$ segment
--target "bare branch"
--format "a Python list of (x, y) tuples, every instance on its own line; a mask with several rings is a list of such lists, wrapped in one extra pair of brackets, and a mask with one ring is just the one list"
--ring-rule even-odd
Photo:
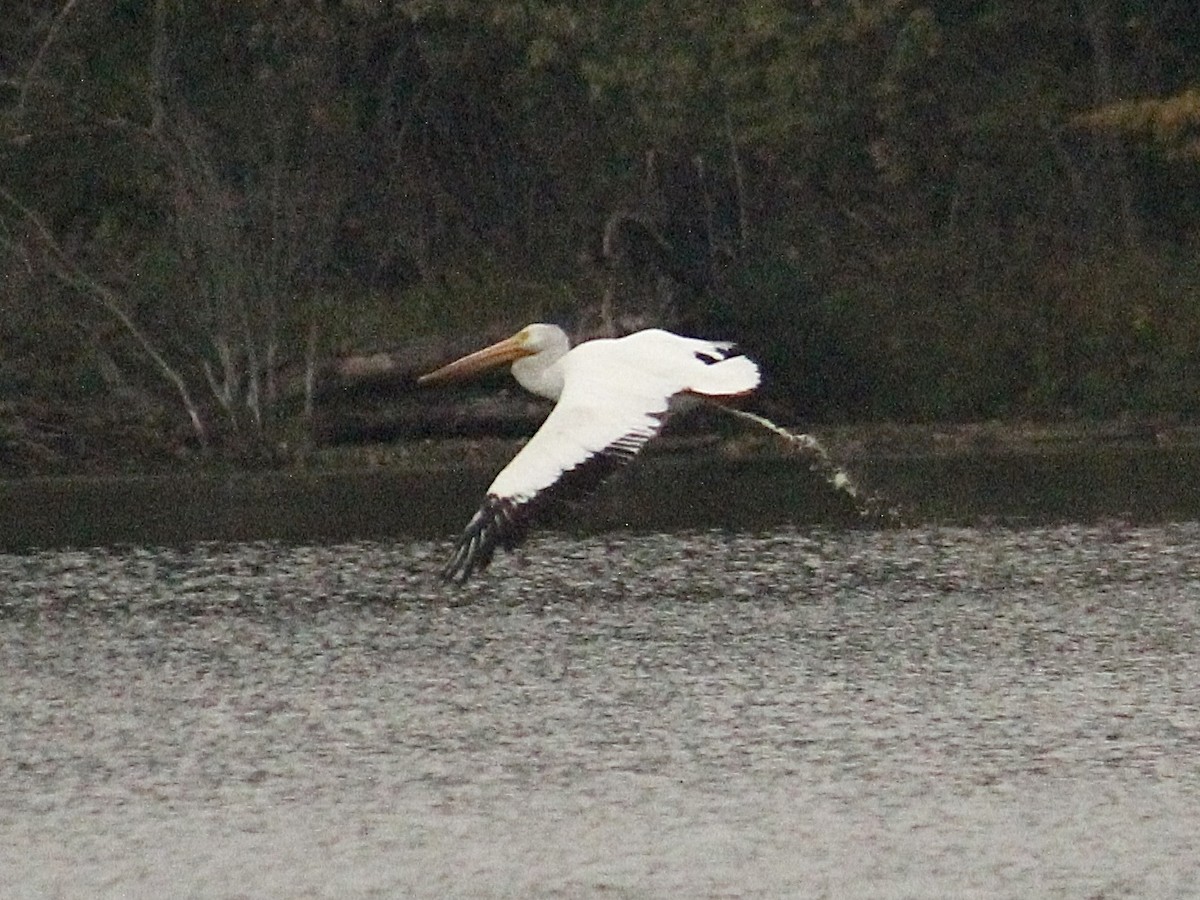
[(16, 107), (18, 117), (23, 114), (28, 96), (35, 74), (40, 67), (50, 47), (56, 39), (65, 19), (70, 15), (79, 0), (66, 0), (62, 8), (55, 17), (48, 30), (46, 38), (39, 47), (30, 65), (26, 71), (18, 97)]
[(747, 192), (745, 175), (729, 105), (727, 100), (724, 106), (724, 122), (729, 149), (731, 166), (733, 171), (736, 190), (738, 212), (739, 234), (739, 248), (744, 251), (748, 247), (750, 234), (749, 217), (747, 206)]
[(104, 284), (86, 273), (66, 254), (46, 223), (32, 210), (23, 204), (4, 188), (0, 187), (0, 198), (21, 214), (22, 218), (33, 227), (47, 248), (52, 265), (51, 274), (61, 283), (90, 297), (122, 327), (168, 382), (174, 387), (189, 418), (194, 433), (202, 445), (207, 445), (207, 434), (199, 409), (193, 401), (185, 380), (157, 349), (151, 340), (124, 310), (116, 293)]
[(154, 134), (160, 134), (165, 122), (165, 97), (167, 44), (166, 21), (166, 0), (156, 0), (153, 11), (153, 30), (149, 69), (150, 83), (147, 90), (148, 100), (151, 110), (151, 123), (148, 129)]

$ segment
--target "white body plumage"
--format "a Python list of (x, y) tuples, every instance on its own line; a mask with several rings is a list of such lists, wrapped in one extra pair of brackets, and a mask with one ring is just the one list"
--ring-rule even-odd
[(693, 397), (717, 402), (749, 393), (761, 383), (758, 367), (752, 360), (737, 353), (731, 344), (684, 337), (653, 328), (620, 338), (591, 340), (571, 349), (566, 334), (555, 325), (535, 324), (500, 342), (422, 377), (422, 383), (458, 377), (511, 361), (514, 378), (529, 392), (558, 401), (543, 425), (493, 481), (483, 505), (465, 531), (445, 575), (462, 579), (488, 564), (497, 544), (510, 548), (521, 539), (529, 514), (558, 486), (578, 492), (636, 454), (660, 429), (665, 419), (681, 398)]

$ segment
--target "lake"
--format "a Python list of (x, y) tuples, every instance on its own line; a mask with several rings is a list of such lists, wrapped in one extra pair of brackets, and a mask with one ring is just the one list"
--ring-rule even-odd
[[(203, 471), (153, 476), (0, 479), (0, 551), (121, 544), (177, 546), (199, 541), (279, 540), (290, 543), (444, 537), (463, 527), (493, 476), (516, 450), (514, 442), (465, 443), (451, 459), (343, 469), (272, 471)], [(1142, 522), (1200, 519), (1200, 435), (1174, 445), (1075, 440), (1061, 450), (965, 450), (924, 452), (875, 450), (842, 462), (866, 492), (899, 509), (905, 523), (970, 524), (981, 521), (1028, 524), (1113, 519)], [(663, 440), (556, 524), (578, 534), (716, 528), (750, 530), (789, 525), (867, 525), (854, 504), (810, 471), (811, 457), (755, 452), (730, 457), (730, 445), (718, 444), (680, 452)]]
[[(0, 554), (0, 879), (6, 897), (465, 897), (1192, 898), (1200, 888), (1200, 523), (1160, 512), (1181, 500), (1159, 497), (1155, 515), (1125, 516), (1087, 489), (1075, 522), (1015, 509), (1005, 524), (961, 524), (950, 513), (883, 530), (740, 518), (712, 527), (544, 532), (462, 590), (435, 579), (449, 542), (406, 533), (381, 538), (155, 543)], [(457, 523), (471, 502), (444, 514)]]

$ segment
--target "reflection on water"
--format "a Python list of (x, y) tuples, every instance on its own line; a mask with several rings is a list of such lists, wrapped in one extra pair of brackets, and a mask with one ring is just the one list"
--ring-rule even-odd
[[(336, 472), (235, 473), (158, 477), (0, 481), (0, 549), (101, 545), (117, 543), (175, 545), (201, 540), (314, 542), (439, 537), (455, 533), (473, 513), (493, 473), (476, 469), (423, 472), (380, 469)], [(969, 455), (879, 458), (846, 467), (866, 494), (892, 501), (907, 523), (1046, 522), (1119, 518), (1138, 523), (1200, 518), (1200, 448), (1102, 447), (1074, 453)], [(571, 529), (593, 533), (619, 528), (640, 531), (716, 528), (755, 529), (786, 525), (864, 525), (855, 503), (811, 472), (806, 458), (725, 459), (709, 454), (651, 454), (633, 464), (594, 498), (568, 512)]]
[(117, 896), (1191, 897), (1200, 892), (1200, 578), (1200, 524), (1096, 526), (850, 530), (798, 529), (538, 538), (463, 591), (435, 581), (446, 543), (234, 544), (0, 555), (0, 760), (0, 880), (9, 896)]

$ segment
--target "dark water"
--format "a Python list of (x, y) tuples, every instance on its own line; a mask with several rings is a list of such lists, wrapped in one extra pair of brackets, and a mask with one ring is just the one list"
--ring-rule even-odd
[[(370, 539), (433, 538), (454, 533), (470, 518), (494, 472), (490, 465), (420, 472), (402, 469), (301, 472), (237, 472), (148, 477), (0, 480), (0, 550), (113, 544), (176, 545), (202, 540), (246, 541), (261, 540), (313, 543)], [(1057, 453), (983, 453), (872, 458), (848, 467), (867, 492), (881, 495), (900, 508), (907, 523), (938, 523), (1091, 521), (1112, 517), (1145, 522), (1200, 519), (1200, 447), (1094, 446)], [(650, 453), (569, 515), (572, 528), (594, 534), (619, 528), (646, 531), (713, 528), (748, 530), (787, 525), (854, 524), (860, 520), (854, 504), (809, 471), (809, 460), (794, 457), (729, 459), (708, 453)]]
[(464, 591), (446, 590), (431, 577), (448, 547), (422, 541), (353, 542), (324, 546), (251, 543), (0, 555), (0, 882), (5, 897), (946, 897), (1200, 897), (1200, 525), (1115, 523), (1011, 528), (923, 527), (873, 531), (804, 529), (540, 538)]

